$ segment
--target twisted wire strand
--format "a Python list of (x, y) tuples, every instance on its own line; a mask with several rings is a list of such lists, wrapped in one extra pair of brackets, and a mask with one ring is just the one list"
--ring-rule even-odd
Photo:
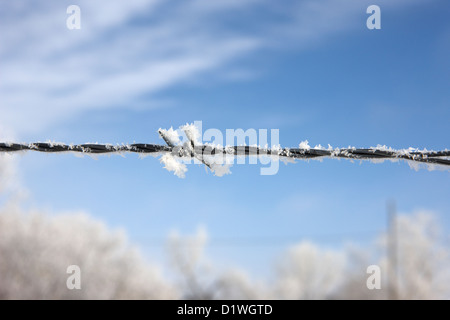
[(96, 154), (100, 154), (124, 152), (149, 153), (166, 152), (171, 152), (172, 148), (167, 146), (151, 144), (140, 144), (122, 145), (100, 144), (91, 144), (69, 145), (57, 143), (45, 143), (39, 142), (37, 143), (24, 144), (16, 143), (0, 143), (0, 152), (32, 151), (53, 153), (58, 152), (74, 152)]
[(359, 160), (401, 159), (425, 163), (437, 164), (446, 166), (450, 166), (450, 150), (436, 151), (432, 151), (388, 150), (376, 148), (347, 148), (325, 149), (310, 148), (306, 149), (298, 148), (273, 149), (247, 146), (215, 147), (207, 145), (197, 145), (192, 148), (187, 148), (183, 146), (163, 145), (138, 143), (126, 145), (93, 144), (67, 145), (67, 144), (43, 142), (24, 144), (18, 143), (0, 143), (0, 152), (6, 152), (31, 151), (51, 153), (64, 152), (74, 152), (90, 154), (99, 154), (118, 153), (125, 152), (146, 154), (157, 153), (170, 153), (175, 156), (182, 157), (201, 157), (218, 155), (241, 156), (259, 156), (268, 155), (296, 159), (309, 159), (325, 157), (354, 159)]

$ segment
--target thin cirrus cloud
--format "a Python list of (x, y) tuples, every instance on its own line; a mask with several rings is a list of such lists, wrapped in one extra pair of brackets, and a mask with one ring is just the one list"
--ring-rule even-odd
[(346, 29), (358, 16), (356, 11), (363, 8), (360, 1), (312, 1), (290, 2), (284, 6), (265, 0), (235, 1), (217, 0), (213, 2), (204, 0), (182, 1), (140, 0), (126, 1), (78, 1), (82, 17), (80, 30), (68, 30), (65, 25), (67, 3), (44, 3), (32, 6), (29, 0), (0, 3), (0, 44), (0, 107), (2, 111), (2, 123), (19, 134), (38, 131), (47, 128), (58, 121), (65, 121), (88, 110), (131, 107), (141, 95), (156, 94), (162, 90), (207, 74), (212, 75), (233, 69), (233, 62), (268, 48), (307, 46), (332, 34)]

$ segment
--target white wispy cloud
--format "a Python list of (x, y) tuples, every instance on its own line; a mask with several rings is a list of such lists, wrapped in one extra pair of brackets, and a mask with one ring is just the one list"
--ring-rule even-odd
[[(36, 3), (23, 0), (0, 3), (0, 108), (2, 112), (2, 124), (19, 133), (38, 131), (52, 125), (57, 121), (66, 120), (90, 110), (133, 107), (140, 96), (154, 94), (175, 85), (186, 82), (203, 75), (221, 74), (233, 69), (233, 62), (263, 49), (286, 47), (305, 47), (335, 33), (346, 29), (365, 14), (363, 1), (299, 1), (280, 4), (265, 0), (233, 1), (218, 0), (214, 1), (199, 0), (185, 1), (135, 0), (125, 2), (116, 0), (106, 1), (79, 0), (77, 4), (81, 7), (82, 30), (67, 30), (66, 25), (66, 8), (71, 3)], [(380, 1), (390, 6), (388, 1)]]

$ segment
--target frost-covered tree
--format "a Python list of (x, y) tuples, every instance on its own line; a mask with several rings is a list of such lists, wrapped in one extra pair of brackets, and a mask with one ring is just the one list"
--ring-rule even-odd
[(276, 284), (275, 289), (275, 297), (282, 299), (324, 299), (329, 297), (338, 286), (342, 280), (345, 257), (342, 252), (326, 250), (321, 249), (317, 246), (309, 242), (302, 242), (290, 248), (281, 260), (278, 267)]
[(272, 293), (267, 284), (260, 280), (253, 279), (248, 273), (236, 268), (227, 270), (218, 275), (215, 284), (215, 291), (214, 299), (224, 299), (249, 300), (268, 299), (272, 299), (273, 297)]
[[(397, 297), (401, 299), (435, 299), (450, 298), (450, 249), (443, 238), (436, 217), (430, 212), (424, 211), (420, 211), (408, 216), (406, 215), (399, 216), (396, 220), (397, 238), (397, 253), (398, 257), (397, 270), (391, 276), (392, 282), (387, 285), (393, 286)], [(382, 263), (386, 266), (392, 268), (389, 264), (389, 260), (385, 259)], [(384, 237), (381, 242), (386, 245), (386, 238)]]
[[(358, 247), (351, 245), (339, 250), (326, 250), (310, 242), (304, 241), (286, 250), (277, 264), (277, 268), (270, 282), (252, 278), (245, 272), (239, 269), (221, 270), (204, 256), (207, 237), (205, 230), (200, 230), (195, 236), (185, 236), (175, 235), (171, 237), (169, 250), (175, 270), (182, 280), (180, 287), (184, 298), (207, 299), (378, 299), (390, 299), (394, 282), (399, 284), (395, 289), (398, 298), (409, 299), (449, 298), (450, 268), (450, 251), (440, 235), (435, 214), (424, 212), (411, 214), (398, 216), (396, 220), (398, 261), (396, 278), (389, 272), (390, 268), (387, 257), (387, 246), (386, 235), (380, 235), (381, 241), (377, 241), (378, 247)], [(380, 266), (382, 286), (380, 290), (369, 290), (366, 284), (368, 278), (367, 267), (374, 264)]]
[[(446, 239), (442, 238), (438, 225), (436, 215), (431, 212), (420, 211), (412, 214), (398, 216), (394, 221), (396, 240), (385, 234), (380, 235), (378, 243), (378, 250), (365, 250), (361, 248), (347, 252), (347, 266), (344, 276), (345, 280), (335, 293), (334, 298), (355, 299), (450, 299), (450, 248), (445, 243)], [(380, 266), (382, 283), (381, 290), (367, 290), (366, 281), (369, 276), (366, 271), (367, 266), (372, 264)], [(388, 254), (389, 245), (394, 245), (397, 258), (395, 262)], [(378, 257), (374, 257), (374, 251), (378, 251)]]
[(172, 232), (169, 236), (168, 243), (168, 253), (172, 268), (178, 276), (178, 285), (182, 293), (182, 297), (186, 299), (213, 299), (215, 294), (214, 283), (211, 266), (204, 253), (208, 237), (205, 228), (199, 228), (194, 235), (186, 236), (182, 236), (176, 232)]
[[(176, 291), (164, 281), (156, 268), (145, 262), (139, 253), (129, 245), (122, 233), (110, 231), (102, 222), (96, 221), (84, 214), (77, 214), (50, 216), (40, 213), (22, 213), (18, 207), (9, 206), (0, 210), (0, 299), (143, 299), (176, 298)], [(71, 275), (66, 272), (69, 265), (78, 265), (81, 270), (81, 289), (69, 290), (66, 285), (67, 278)]]
[(191, 235), (183, 235), (173, 232), (169, 237), (168, 253), (171, 261), (172, 267), (178, 277), (178, 286), (182, 293), (182, 297), (186, 299), (261, 299), (270, 298), (270, 292), (262, 281), (258, 281), (249, 277), (247, 273), (242, 270), (237, 268), (227, 269), (219, 268), (218, 263), (214, 263), (207, 258), (205, 254), (208, 238), (207, 231), (203, 228), (199, 228), (195, 234)]
[(12, 156), (8, 154), (0, 154), (0, 193), (5, 192), (8, 187), (12, 184), (14, 175), (14, 170), (15, 170), (13, 165)]

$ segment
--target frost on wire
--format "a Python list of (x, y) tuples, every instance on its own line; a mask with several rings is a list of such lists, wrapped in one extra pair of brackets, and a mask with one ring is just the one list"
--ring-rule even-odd
[(141, 143), (117, 145), (92, 143), (77, 145), (52, 142), (43, 142), (23, 144), (9, 142), (0, 142), (0, 152), (14, 153), (22, 151), (55, 152), (69, 152), (79, 155), (87, 154), (93, 156), (105, 154), (122, 154), (131, 152), (137, 153), (142, 157), (147, 155), (160, 156), (160, 161), (168, 171), (172, 172), (180, 178), (184, 178), (188, 169), (186, 164), (192, 163), (205, 165), (206, 170), (210, 170), (216, 177), (231, 173), (230, 168), (236, 159), (239, 165), (239, 159), (248, 157), (252, 158), (265, 159), (278, 164), (279, 159), (285, 162), (294, 162), (298, 159), (303, 160), (330, 158), (343, 158), (351, 160), (368, 160), (374, 163), (379, 163), (386, 160), (393, 161), (406, 160), (412, 169), (418, 170), (422, 166), (426, 166), (430, 170), (440, 169), (449, 170), (450, 166), (450, 151), (446, 149), (441, 151), (420, 150), (416, 148), (412, 148), (396, 150), (389, 147), (380, 145), (368, 148), (333, 148), (329, 144), (327, 148), (317, 145), (312, 149), (307, 140), (300, 142), (299, 148), (282, 148), (277, 144), (270, 148), (256, 145), (249, 146), (243, 145), (238, 146), (203, 143), (202, 138), (202, 133), (195, 124), (187, 124), (177, 129), (159, 129), (158, 132), (161, 138), (165, 141), (166, 145), (148, 144)]

